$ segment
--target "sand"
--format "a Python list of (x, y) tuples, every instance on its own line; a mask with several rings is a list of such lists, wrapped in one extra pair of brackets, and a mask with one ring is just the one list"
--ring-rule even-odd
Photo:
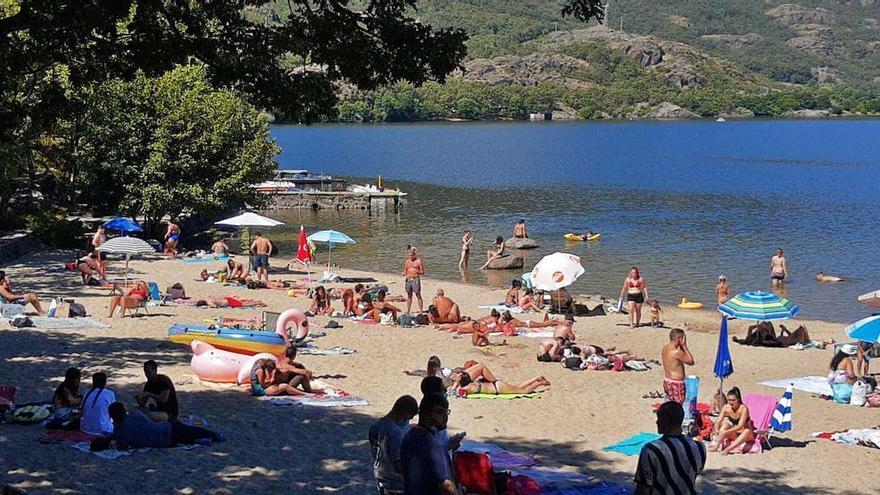
[[(190, 348), (167, 342), (167, 328), (174, 323), (198, 323), (213, 316), (258, 317), (260, 310), (199, 309), (187, 306), (153, 307), (149, 316), (111, 320), (112, 328), (79, 330), (0, 329), (0, 383), (19, 387), (18, 402), (47, 400), (68, 366), (83, 367), (85, 377), (96, 371), (110, 372), (110, 387), (129, 404), (143, 382), (142, 362), (152, 357), (176, 384), (182, 412), (198, 414), (229, 438), (229, 442), (190, 451), (155, 451), (117, 460), (100, 459), (59, 444), (41, 444), (42, 427), (0, 424), (0, 481), (33, 493), (225, 493), (282, 490), (286, 493), (373, 493), (374, 487), (366, 430), (402, 393), (419, 397), (419, 379), (404, 375), (403, 370), (423, 368), (429, 355), (438, 354), (445, 365), (456, 366), (468, 359), (482, 360), (500, 377), (514, 383), (541, 374), (553, 383), (538, 399), (505, 401), (451, 400), (450, 432), (466, 431), (468, 438), (496, 443), (512, 451), (535, 455), (544, 466), (558, 467), (620, 482), (630, 482), (638, 458), (601, 452), (602, 447), (638, 433), (655, 431), (652, 400), (641, 396), (661, 388), (662, 368), (644, 372), (571, 372), (558, 365), (535, 361), (536, 339), (509, 337), (507, 346), (482, 349), (433, 329), (365, 326), (342, 320), (343, 329), (326, 329), (328, 335), (317, 340), (319, 347), (346, 346), (359, 352), (345, 356), (301, 356), (300, 360), (331, 384), (370, 401), (369, 407), (336, 409), (275, 407), (255, 400), (239, 388), (204, 386), (190, 373)], [(774, 440), (775, 449), (760, 455), (710, 456), (699, 489), (707, 493), (877, 493), (868, 483), (880, 459), (880, 451), (810, 438), (810, 432), (876, 426), (880, 421), (880, 409), (846, 407), (796, 391), (793, 404), (794, 430)], [(752, 348), (730, 343), (736, 373), (726, 382), (747, 392), (780, 395), (782, 391), (756, 384), (761, 380), (825, 374), (831, 351)], [(4, 268), (20, 290), (35, 290), (43, 296), (69, 296), (84, 304), (91, 316), (106, 317), (108, 290), (81, 287), (78, 275), (58, 270), (66, 257), (55, 251), (34, 254)], [(264, 299), (272, 311), (308, 307), (309, 300), (273, 290), (251, 291), (195, 282), (200, 269), (221, 264), (185, 264), (178, 260), (133, 260), (132, 275), (157, 282), (161, 288), (180, 281), (194, 298), (223, 292)], [(624, 315), (579, 318), (575, 326), (579, 341), (630, 349), (641, 355), (657, 359), (669, 330), (626, 327)], [(664, 308), (666, 324), (689, 329), (688, 341), (698, 363), (689, 372), (702, 377), (701, 400), (707, 402), (718, 381), (711, 376), (717, 342), (717, 317), (708, 311), (690, 312)], [(478, 286), (423, 279), (423, 293), (428, 296), (441, 287), (470, 315), (483, 315), (475, 306), (503, 300), (503, 292)], [(807, 326), (814, 339), (843, 338), (841, 325), (814, 321), (796, 321)], [(345, 276), (375, 277), (399, 294), (404, 284), (400, 276), (342, 270)], [(743, 335), (748, 322), (732, 321), (730, 333)], [(273, 279), (297, 279), (302, 276), (277, 273)], [(123, 264), (115, 262), (110, 269), (120, 276)], [(287, 261), (273, 258), (273, 266), (282, 267)], [(313, 318), (323, 326), (329, 319)]]

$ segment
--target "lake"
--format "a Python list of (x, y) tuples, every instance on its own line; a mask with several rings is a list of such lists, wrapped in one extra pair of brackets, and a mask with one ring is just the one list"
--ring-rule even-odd
[[(274, 126), (271, 133), (283, 150), (278, 162), (284, 168), (299, 168), (374, 181), (382, 174), (385, 186), (399, 187), (410, 194), (402, 213), (280, 211), (272, 214), (288, 225), (269, 234), (285, 252), (294, 252), (294, 235), (302, 223), (311, 232), (329, 227), (350, 234), (359, 244), (334, 250), (333, 261), (348, 267), (399, 273), (407, 243), (418, 247), (430, 276), (501, 286), (520, 273), (476, 270), (495, 236), (510, 237), (514, 223), (522, 217), (541, 248), (526, 254), (526, 272), (544, 255), (560, 250), (581, 256), (587, 273), (571, 288), (572, 293), (617, 295), (631, 265), (639, 266), (653, 296), (667, 306), (683, 298), (713, 304), (713, 288), (719, 274), (725, 274), (734, 292), (769, 288), (769, 260), (777, 246), (784, 248), (790, 272), (784, 295), (802, 307), (801, 316), (844, 322), (871, 314), (855, 300), (859, 294), (879, 288), (877, 207), (880, 203), (880, 161), (876, 149), (880, 120), (806, 121), (728, 121), (726, 122), (500, 123), (443, 123), (388, 125)], [(457, 266), (461, 235), (466, 227), (477, 234), (470, 270), (461, 273)], [(599, 242), (567, 242), (562, 235), (589, 229), (603, 233)], [(819, 270), (849, 279), (843, 284), (820, 284), (814, 278)]]

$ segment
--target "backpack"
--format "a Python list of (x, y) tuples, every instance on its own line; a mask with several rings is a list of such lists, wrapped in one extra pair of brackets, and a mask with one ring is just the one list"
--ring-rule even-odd
[(381, 313), (379, 324), (382, 325), (390, 325), (394, 324), (393, 315), (390, 313), (383, 313), (382, 315)]
[(76, 303), (69, 303), (68, 317), (86, 317), (87, 313), (85, 308), (82, 304)]
[(579, 370), (583, 362), (582, 358), (579, 356), (570, 356), (572, 357), (567, 357), (563, 359), (562, 364), (565, 368), (575, 370)]
[(9, 324), (13, 326), (18, 328), (33, 327), (34, 325), (32, 320), (28, 317), (23, 314), (20, 314), (15, 316), (9, 320)]
[(478, 495), (495, 495), (496, 491), (495, 486), (495, 482), (492, 464), (488, 454), (464, 451), (460, 451), (455, 454), (453, 462), (455, 475), (458, 482), (466, 489), (466, 493)]

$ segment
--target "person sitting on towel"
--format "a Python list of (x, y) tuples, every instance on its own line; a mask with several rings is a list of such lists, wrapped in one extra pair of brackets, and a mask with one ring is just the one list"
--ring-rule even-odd
[(205, 445), (226, 440), (221, 434), (203, 428), (186, 425), (177, 421), (155, 421), (136, 410), (129, 413), (121, 402), (114, 402), (107, 408), (114, 427), (112, 435), (99, 437), (91, 442), (90, 447), (91, 451), (100, 451), (108, 449), (114, 439), (118, 450), (145, 448), (170, 448), (180, 445), (200, 444)]
[(386, 292), (381, 290), (376, 294), (376, 299), (372, 304), (373, 308), (370, 317), (377, 322), (381, 320), (381, 315), (383, 314), (390, 313), (394, 321), (396, 322), (398, 318), (398, 313), (402, 310), (387, 302)]
[(312, 389), (310, 383), (313, 378), (313, 372), (300, 363), (295, 360), (297, 356), (297, 346), (289, 346), (285, 352), (285, 358), (280, 360), (276, 366), (276, 379), (279, 384), (283, 382), (294, 388), (298, 388), (307, 393), (312, 393)]
[(34, 293), (17, 293), (13, 292), (10, 280), (6, 275), (5, 271), (0, 270), (0, 303), (19, 304), (23, 306), (30, 304), (35, 308), (40, 316), (45, 316), (46, 313), (41, 306), (38, 295)]
[[(745, 443), (755, 441), (755, 426), (751, 418), (749, 408), (742, 401), (740, 390), (736, 386), (727, 392), (727, 403), (723, 406), (719, 417), (714, 426), (714, 441), (710, 445), (708, 449), (713, 452), (720, 450), (722, 454), (726, 455), (741, 447)], [(722, 444), (730, 442), (725, 448)]]
[(517, 307), (520, 305), (520, 301), (522, 284), (521, 280), (517, 279), (513, 279), (511, 283), (511, 287), (508, 291), (506, 295), (504, 304), (509, 307)]
[(147, 380), (142, 391), (136, 395), (137, 404), (143, 409), (149, 417), (156, 421), (165, 420), (175, 421), (179, 413), (179, 408), (174, 384), (168, 376), (158, 373), (158, 364), (153, 360), (147, 360), (143, 366), (144, 373)]

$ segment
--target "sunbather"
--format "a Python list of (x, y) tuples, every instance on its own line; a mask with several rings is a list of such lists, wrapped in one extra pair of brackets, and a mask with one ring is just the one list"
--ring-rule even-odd
[(251, 370), (250, 376), (251, 382), (251, 391), (254, 396), (278, 396), (282, 395), (299, 396), (303, 396), (312, 395), (280, 380), (278, 374), (275, 361), (271, 359), (259, 359), (254, 364)]
[(524, 394), (531, 393), (541, 387), (549, 387), (551, 384), (544, 376), (539, 376), (518, 384), (512, 384), (501, 380), (497, 380), (493, 382), (475, 381), (474, 382), (468, 381), (469, 375), (463, 373), (456, 389), (467, 394), (484, 393), (493, 395), (508, 394)]
[(714, 442), (709, 446), (709, 450), (714, 452), (720, 449), (725, 440), (731, 442), (720, 453), (726, 455), (741, 447), (744, 443), (754, 441), (755, 437), (755, 426), (751, 419), (748, 407), (743, 404), (740, 391), (737, 387), (733, 387), (727, 394), (727, 402), (722, 409), (719, 417), (714, 426)]
[(39, 297), (34, 293), (15, 293), (12, 289), (10, 279), (6, 276), (5, 271), (0, 270), (0, 303), (5, 303), (25, 305), (30, 304), (36, 309), (39, 315), (45, 315), (46, 313), (43, 309), (39, 301)]
[(563, 321), (556, 323), (553, 336), (557, 338), (561, 337), (568, 341), (573, 342), (576, 340), (576, 336), (573, 331), (574, 318), (570, 316), (572, 315), (567, 315)]
[(540, 362), (559, 362), (562, 360), (563, 352), (563, 348), (566, 343), (565, 339), (560, 337), (561, 338), (556, 338), (542, 341), (538, 344), (537, 351), (537, 360)]
[(495, 250), (489, 250), (486, 252), (487, 260), (484, 265), (481, 266), (481, 269), (485, 269), (489, 264), (493, 260), (503, 256), (505, 247), (504, 239), (500, 236), (498, 236), (495, 241)]
[(331, 315), (334, 310), (330, 303), (330, 298), (324, 286), (316, 287), (310, 312), (315, 315)]
[(542, 305), (542, 301), (540, 296), (535, 293), (533, 289), (527, 288), (524, 293), (520, 300), (519, 308), (525, 311), (541, 311)]
[(851, 385), (855, 382), (857, 377), (851, 357), (855, 350), (850, 347), (844, 346), (834, 356), (829, 364), (828, 383), (832, 386), (836, 384), (847, 384)]
[(459, 306), (450, 298), (445, 295), (443, 289), (439, 289), (437, 293), (428, 309), (428, 321), (434, 324), (457, 323), (462, 321)]
[[(450, 378), (456, 383), (460, 383), (464, 382), (466, 384), (471, 382), (480, 381), (491, 383), (497, 381), (494, 375), (485, 364), (471, 360), (467, 360), (461, 368), (457, 368), (451, 372)], [(449, 389), (455, 389), (453, 384)], [(464, 375), (468, 375), (466, 379)]]
[(373, 320), (378, 321), (382, 320), (380, 315), (390, 313), (394, 321), (397, 322), (398, 314), (401, 310), (395, 306), (387, 302), (386, 301), (386, 295), (385, 291), (379, 291), (376, 295), (376, 300), (372, 302), (373, 309), (370, 313)]
[(113, 296), (110, 301), (108, 318), (116, 317), (115, 313), (118, 307), (120, 309), (119, 316), (124, 318), (126, 309), (133, 309), (138, 307), (147, 299), (149, 291), (147, 284), (143, 281), (137, 281), (134, 286), (127, 291), (123, 296)]
[(771, 322), (762, 322), (748, 327), (746, 338), (743, 339), (733, 336), (733, 341), (743, 345), (771, 347), (782, 347)]
[(241, 278), (245, 277), (248, 273), (244, 265), (240, 262), (236, 261), (234, 257), (230, 257), (227, 261), (228, 272), (227, 277), (228, 280), (232, 280)]
[(516, 333), (515, 328), (538, 328), (555, 327), (563, 323), (563, 320), (549, 319), (549, 315), (545, 314), (544, 321), (520, 320), (512, 316), (510, 311), (504, 311), (500, 316), (498, 322), (502, 329), (502, 332), (506, 335), (513, 335)]
[(217, 296), (212, 296), (206, 299), (198, 301), (196, 305), (199, 306), (207, 306), (213, 308), (220, 308), (227, 307), (231, 308), (252, 307), (267, 307), (266, 303), (260, 300), (254, 299), (248, 299), (230, 296), (225, 296), (219, 295)]
[(509, 307), (515, 307), (520, 305), (520, 292), (522, 285), (521, 280), (517, 279), (513, 279), (511, 283), (511, 287), (506, 294), (504, 304)]
[(229, 255), (229, 248), (224, 239), (220, 238), (212, 245), (211, 250), (216, 254), (225, 255)]
[(97, 282), (98, 286), (106, 277), (104, 264), (99, 260), (98, 253), (95, 251), (77, 260), (76, 268), (80, 272), (83, 285), (90, 285), (90, 283), (94, 278)]
[(798, 344), (804, 344), (812, 342), (805, 326), (801, 325), (793, 332), (789, 331), (784, 325), (780, 324), (780, 333), (776, 340), (783, 346), (787, 347)]

